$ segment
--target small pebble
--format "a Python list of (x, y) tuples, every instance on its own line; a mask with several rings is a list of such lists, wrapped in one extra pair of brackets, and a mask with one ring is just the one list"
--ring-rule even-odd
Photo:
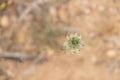
[(49, 57), (53, 56), (54, 52), (54, 50), (50, 48), (47, 48), (47, 56)]
[(97, 63), (97, 59), (96, 56), (92, 56), (91, 59), (92, 63), (95, 64)]
[(106, 8), (102, 5), (101, 4), (98, 8), (99, 11), (104, 11), (105, 9)]
[(114, 50), (108, 50), (106, 54), (107, 56), (107, 57), (111, 58), (115, 58), (117, 55), (116, 51)]
[(6, 16), (2, 16), (0, 21), (0, 25), (5, 28), (9, 26), (10, 22), (9, 18)]
[(57, 12), (56, 8), (51, 7), (50, 10), (50, 14), (52, 15), (56, 15)]
[(90, 14), (91, 12), (91, 10), (87, 8), (85, 8), (84, 11), (85, 14)]
[(89, 37), (92, 38), (94, 38), (98, 35), (94, 32), (90, 32), (92, 33), (89, 33)]

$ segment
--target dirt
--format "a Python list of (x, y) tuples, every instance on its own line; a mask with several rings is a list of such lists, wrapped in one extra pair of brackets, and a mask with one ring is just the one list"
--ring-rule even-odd
[[(0, 59), (0, 80), (57, 80), (120, 80), (120, 75), (119, 77), (120, 71), (120, 34), (120, 0), (90, 0), (92, 1), (86, 0), (54, 0), (48, 1), (42, 3), (33, 9), (21, 20), (19, 20), (24, 11), (31, 2), (30, 0), (23, 0), (19, 1), (17, 0), (13, 0), (14, 3), (4, 10), (0, 12), (1, 13), (0, 20), (0, 53), (9, 52), (24, 52), (30, 55), (30, 53), (35, 53), (40, 54), (44, 50), (47, 55), (47, 59), (41, 63), (34, 64), (33, 65), (34, 61), (25, 61), (21, 62), (7, 59)], [(64, 52), (60, 50), (60, 47), (66, 39), (65, 37), (67, 33), (73, 33), (78, 31), (82, 36), (82, 40), (86, 43), (85, 47), (81, 49), (79, 54), (75, 55), (71, 54), (72, 53), (68, 50), (65, 55)]]

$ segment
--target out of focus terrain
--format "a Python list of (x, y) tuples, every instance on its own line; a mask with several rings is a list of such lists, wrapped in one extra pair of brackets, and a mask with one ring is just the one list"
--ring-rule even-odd
[[(120, 80), (120, 22), (120, 0), (0, 0), (0, 80)], [(71, 33), (75, 33), (73, 32), (77, 32), (82, 34), (82, 38), (87, 45), (82, 49), (78, 55), (72, 55), (68, 50), (65, 55), (63, 50), (61, 52), (61, 46), (66, 38), (66, 34)], [(8, 4), (4, 6), (4, 1)]]

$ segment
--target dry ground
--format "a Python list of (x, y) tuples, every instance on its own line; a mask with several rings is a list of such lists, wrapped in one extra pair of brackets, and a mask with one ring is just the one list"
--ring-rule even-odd
[[(43, 2), (37, 5), (31, 4), (35, 0), (13, 0), (13, 4), (6, 9), (0, 12), (1, 16), (0, 17), (0, 53), (9, 52), (19, 52), (23, 53), (24, 52), (30, 55), (30, 53), (35, 53), (40, 54), (44, 49), (46, 54), (47, 59), (41, 63), (33, 64), (34, 61), (25, 61), (21, 62), (13, 60), (5, 59), (0, 59), (0, 80), (120, 80), (120, 75), (119, 77), (120, 71), (120, 0), (54, 0)], [(82, 49), (78, 55), (72, 55), (68, 50), (65, 55), (64, 52), (59, 50), (60, 46), (64, 42), (66, 33), (72, 33), (74, 32), (79, 32), (81, 33), (86, 44), (86, 46)], [(28, 10), (28, 13), (25, 13), (26, 9)], [(31, 7), (34, 8), (35, 9), (31, 9)], [(58, 31), (55, 29), (59, 29)]]

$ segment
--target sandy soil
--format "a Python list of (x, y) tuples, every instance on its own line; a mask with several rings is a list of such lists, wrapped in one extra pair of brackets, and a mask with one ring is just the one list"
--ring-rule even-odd
[[(120, 34), (120, 0), (53, 0), (49, 2), (41, 3), (40, 7), (40, 11), (36, 7), (24, 17), (21, 17), (25, 9), (27, 8), (26, 5), (32, 2), (29, 0), (13, 0), (14, 4), (10, 5), (6, 10), (0, 12), (1, 13), (0, 20), (0, 53), (9, 52), (24, 52), (29, 54), (34, 52), (40, 54), (46, 47), (46, 54), (47, 59), (41, 63), (39, 63), (32, 65), (34, 61), (28, 61), (22, 62), (6, 59), (0, 59), (0, 80), (120, 80), (120, 75), (119, 77), (120, 71)], [(59, 47), (55, 46), (61, 46), (65, 39), (66, 33), (73, 33), (75, 32), (79, 32), (82, 34), (82, 38), (86, 44), (84, 48), (83, 47), (78, 55), (72, 55), (68, 50), (65, 55), (63, 51), (59, 51)], [(52, 28), (54, 31), (44, 28), (48, 22), (51, 30)], [(59, 32), (55, 32), (58, 27), (60, 31), (60, 34), (55, 34)], [(2, 72), (3, 68), (5, 71), (4, 73)]]

